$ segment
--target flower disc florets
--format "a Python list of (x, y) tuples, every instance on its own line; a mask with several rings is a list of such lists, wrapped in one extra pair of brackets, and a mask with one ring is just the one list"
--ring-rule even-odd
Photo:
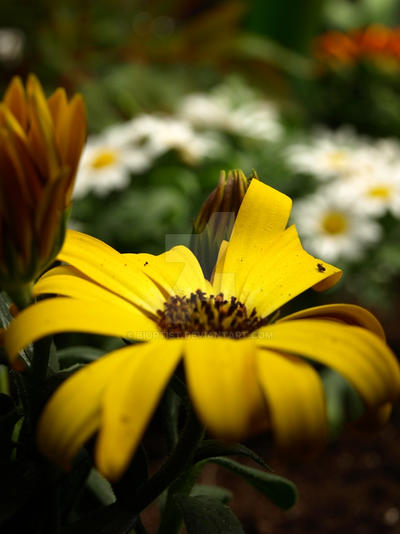
[(245, 337), (268, 322), (268, 318), (260, 318), (254, 307), (249, 314), (245, 305), (233, 297), (225, 299), (223, 294), (213, 295), (207, 295), (198, 289), (188, 297), (172, 296), (164, 303), (164, 309), (157, 311), (159, 326), (165, 337), (185, 337), (190, 335), (224, 337), (241, 338)]

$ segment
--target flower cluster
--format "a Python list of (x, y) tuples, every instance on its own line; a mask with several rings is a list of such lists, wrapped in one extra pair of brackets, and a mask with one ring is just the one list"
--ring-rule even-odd
[(131, 175), (143, 174), (156, 165), (160, 157), (170, 151), (174, 151), (182, 165), (197, 166), (206, 161), (217, 160), (230, 144), (223, 136), (227, 134), (251, 140), (262, 145), (278, 140), (282, 133), (282, 127), (277, 110), (273, 104), (263, 99), (257, 98), (251, 90), (241, 84), (232, 86), (228, 84), (222, 84), (209, 93), (201, 93), (189, 95), (180, 101), (174, 114), (141, 114), (128, 121), (108, 128), (98, 135), (90, 137), (83, 154), (74, 191), (74, 198), (83, 197), (90, 192), (100, 196), (105, 196), (112, 190), (121, 190), (129, 185)]
[(347, 32), (330, 31), (318, 37), (315, 43), (315, 55), (318, 60), (325, 64), (333, 66), (340, 64), (345, 65), (352, 65), (360, 61), (365, 60), (373, 61), (378, 64), (385, 64), (389, 61), (394, 65), (399, 66), (400, 56), (400, 28), (391, 28), (381, 25), (376, 24), (363, 29), (354, 30)]
[(213, 154), (217, 148), (213, 139), (205, 135), (194, 131), (190, 124), (178, 118), (166, 115), (144, 114), (138, 116), (127, 122), (110, 127), (99, 135), (90, 137), (84, 151), (78, 173), (74, 194), (75, 198), (82, 197), (91, 191), (96, 195), (105, 196), (112, 190), (126, 188), (129, 184), (131, 175), (143, 173), (153, 166), (158, 158), (170, 150), (176, 151), (182, 160), (189, 164), (193, 164)]
[(314, 193), (307, 196), (297, 202), (293, 217), (310, 250), (322, 255), (331, 261), (339, 258), (351, 260), (356, 260), (361, 257), (366, 246), (378, 242), (382, 235), (382, 228), (378, 220), (388, 212), (395, 218), (400, 218), (400, 144), (395, 140), (389, 139), (371, 140), (357, 135), (351, 130), (344, 128), (336, 131), (322, 130), (316, 131), (307, 141), (294, 144), (287, 151), (288, 162), (296, 172), (314, 176), (320, 185)]
[(267, 142), (275, 141), (279, 139), (283, 132), (278, 113), (276, 108), (271, 102), (257, 97), (250, 88), (235, 84), (223, 84), (206, 93), (198, 93), (189, 95), (183, 100), (178, 109), (178, 113), (190, 122), (193, 126), (206, 129), (213, 129), (225, 131), (233, 134)]

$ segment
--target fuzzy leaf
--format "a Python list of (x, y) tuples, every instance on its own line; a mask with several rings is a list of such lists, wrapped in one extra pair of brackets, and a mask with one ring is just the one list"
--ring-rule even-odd
[(271, 502), (283, 509), (290, 509), (295, 503), (298, 497), (296, 486), (290, 481), (277, 475), (249, 467), (227, 458), (219, 457), (210, 458), (206, 461), (218, 464), (240, 476), (261, 493), (267, 497)]
[(237, 518), (230, 509), (219, 500), (203, 495), (201, 496), (189, 497), (181, 495), (176, 495), (175, 501), (183, 516), (188, 534), (245, 534)]

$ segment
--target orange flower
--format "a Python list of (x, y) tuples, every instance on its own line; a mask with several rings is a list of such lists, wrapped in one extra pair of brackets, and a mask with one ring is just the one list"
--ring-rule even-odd
[(47, 101), (41, 86), (35, 75), (30, 75), (25, 88), (20, 78), (16, 77), (12, 80), (0, 105), (0, 288), (6, 290), (19, 306), (26, 306), (26, 291), (29, 286), (53, 260), (63, 244), (65, 232), (65, 224), (77, 167), (86, 136), (86, 118), (83, 98), (76, 94), (69, 102), (63, 89), (58, 88)]
[(371, 60), (378, 64), (387, 65), (387, 61), (398, 63), (400, 56), (400, 32), (399, 28), (390, 28), (383, 25), (375, 24), (363, 29), (356, 29), (347, 33), (334, 31), (327, 32), (318, 37), (315, 42), (314, 53), (315, 57), (321, 62), (332, 66), (341, 65), (350, 65), (361, 60)]
[(340, 32), (332, 31), (321, 35), (316, 39), (315, 48), (315, 54), (316, 58), (322, 61), (343, 63), (344, 64), (352, 64), (356, 59), (358, 51), (356, 46), (350, 36)]

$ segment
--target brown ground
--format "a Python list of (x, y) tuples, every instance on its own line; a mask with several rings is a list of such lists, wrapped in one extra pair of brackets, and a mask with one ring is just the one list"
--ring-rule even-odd
[[(281, 511), (238, 477), (218, 466), (209, 464), (203, 473), (202, 482), (227, 487), (233, 492), (234, 496), (231, 506), (241, 521), (245, 534), (400, 534), (400, 406), (397, 406), (389, 424), (377, 434), (360, 434), (353, 430), (346, 431), (337, 443), (331, 444), (317, 459), (302, 461), (284, 461), (275, 454), (265, 450), (262, 436), (249, 445), (262, 456), (278, 475), (289, 477), (297, 486), (299, 491), (299, 501), (290, 511)], [(158, 513), (154, 504), (145, 514), (143, 519), (151, 534), (155, 532), (158, 519)]]
[[(297, 485), (299, 492), (299, 500), (293, 508), (286, 512), (279, 510), (246, 484), (226, 471), (218, 470), (215, 475), (217, 484), (228, 486), (234, 491), (233, 509), (241, 520), (246, 534), (381, 534), (385, 533), (396, 534), (400, 533), (400, 409), (397, 407), (389, 424), (378, 434), (372, 436), (349, 431), (342, 436), (339, 442), (328, 447), (317, 460), (298, 462), (284, 462), (275, 457), (269, 457), (268, 462), (277, 474), (288, 477)], [(257, 450), (262, 454), (262, 446)]]

